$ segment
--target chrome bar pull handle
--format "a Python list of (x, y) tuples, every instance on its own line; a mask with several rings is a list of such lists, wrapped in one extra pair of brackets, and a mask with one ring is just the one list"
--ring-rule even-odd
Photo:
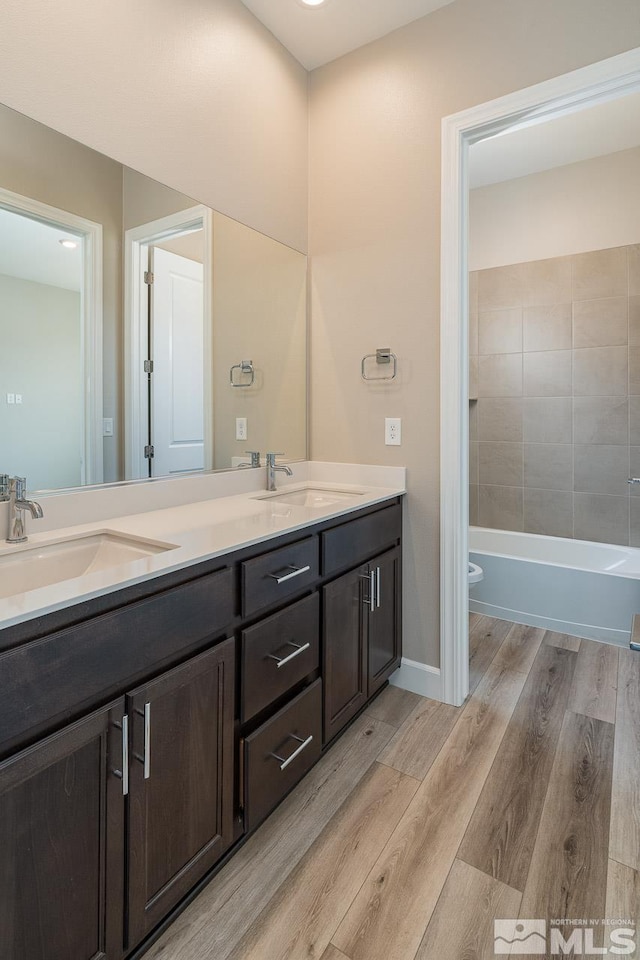
[(367, 574), (361, 574), (360, 578), (368, 582), (369, 588), (369, 596), (362, 599), (362, 602), (369, 607), (370, 612), (374, 612), (375, 608), (375, 572), (373, 569)]
[(306, 564), (306, 566), (299, 568), (292, 566), (287, 567), (291, 572), (284, 574), (268, 574), (269, 578), (275, 580), (277, 584), (281, 584), (301, 575), (310, 571), (310, 566)]
[(151, 745), (150, 741), (151, 733), (151, 705), (148, 701), (144, 706), (144, 779), (147, 780), (150, 778), (150, 751)]
[(129, 792), (129, 740), (128, 715), (124, 714), (122, 722), (122, 784), (123, 796), (127, 796)]
[(122, 719), (122, 723), (116, 723), (115, 726), (121, 730), (122, 744), (122, 770), (117, 769), (112, 771), (114, 775), (122, 781), (122, 790), (123, 796), (127, 796), (129, 792), (129, 757), (128, 734), (128, 715), (124, 714)]
[(273, 753), (270, 755), (276, 759), (276, 760), (281, 761), (280, 766), (281, 771), (285, 770), (313, 741), (313, 735), (311, 735), (305, 740), (293, 734), (290, 736), (295, 740), (301, 744), (288, 758), (284, 758), (277, 754)]
[(379, 610), (380, 606), (381, 586), (381, 573), (379, 565), (376, 569), (376, 606)]
[(296, 648), (291, 654), (283, 658), (279, 657), (274, 654), (269, 654), (267, 658), (276, 661), (277, 669), (281, 669), (280, 668), (294, 659), (310, 648), (310, 643), (308, 642), (302, 645), (297, 644), (291, 641), (287, 644)]

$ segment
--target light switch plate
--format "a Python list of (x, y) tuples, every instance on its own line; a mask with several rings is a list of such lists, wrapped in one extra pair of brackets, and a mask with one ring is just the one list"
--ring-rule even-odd
[(103, 437), (113, 437), (113, 418), (103, 418)]
[(401, 446), (401, 418), (385, 418), (385, 444)]

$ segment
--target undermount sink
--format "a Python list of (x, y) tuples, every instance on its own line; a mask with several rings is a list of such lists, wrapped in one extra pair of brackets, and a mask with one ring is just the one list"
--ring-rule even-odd
[(267, 500), (285, 504), (301, 506), (319, 509), (339, 503), (352, 501), (363, 496), (362, 492), (339, 491), (317, 487), (309, 487), (304, 489), (291, 491), (285, 491), (279, 494), (263, 496), (255, 499)]
[(4, 598), (111, 568), (173, 549), (176, 545), (163, 543), (107, 532), (101, 532), (43, 545), (29, 545), (10, 548), (10, 552), (0, 554), (0, 597)]

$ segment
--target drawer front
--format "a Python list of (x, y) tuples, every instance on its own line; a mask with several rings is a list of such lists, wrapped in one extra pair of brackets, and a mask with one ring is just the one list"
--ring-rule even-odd
[(318, 542), (316, 538), (309, 538), (289, 545), (242, 563), (242, 610), (245, 617), (296, 594), (310, 586), (318, 577)]
[(0, 754), (27, 736), (37, 735), (91, 707), (103, 697), (112, 696), (133, 678), (148, 676), (188, 653), (190, 649), (219, 634), (235, 615), (234, 580), (232, 570), (228, 568), (196, 579), (9, 651), (0, 655), (0, 672), (4, 694), (0, 701)]
[(319, 667), (319, 594), (313, 594), (242, 632), (242, 683), (241, 720), (245, 722), (288, 691), (296, 684)]
[(322, 680), (317, 680), (244, 741), (245, 785), (245, 811), (246, 829), (251, 830), (262, 821), (288, 792), (318, 760), (321, 752), (322, 726)]
[(358, 564), (392, 546), (400, 539), (402, 530), (402, 509), (398, 503), (361, 518), (341, 525), (322, 534), (322, 573), (326, 576)]

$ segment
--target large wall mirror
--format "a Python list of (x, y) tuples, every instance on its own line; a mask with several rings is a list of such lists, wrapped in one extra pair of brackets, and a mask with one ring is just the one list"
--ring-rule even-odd
[(307, 452), (306, 256), (0, 104), (0, 472), (27, 477), (31, 492), (242, 466), (247, 462), (246, 451), (282, 451), (288, 459), (303, 459)]

